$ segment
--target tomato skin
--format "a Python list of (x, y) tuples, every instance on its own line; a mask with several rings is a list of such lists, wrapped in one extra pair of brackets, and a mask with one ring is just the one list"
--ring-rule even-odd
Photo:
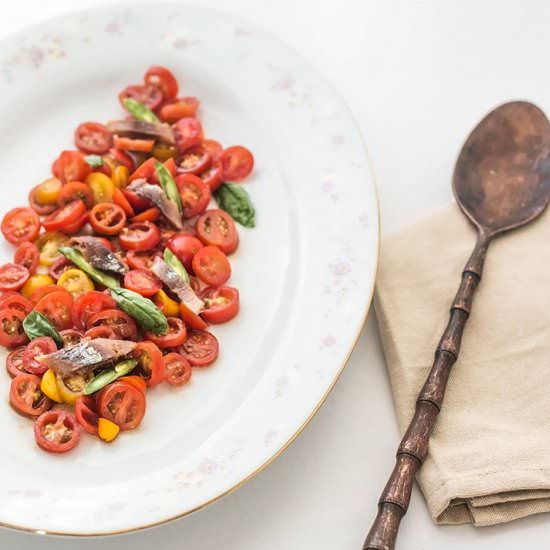
[(121, 310), (113, 309), (106, 309), (92, 315), (87, 322), (87, 329), (100, 326), (106, 326), (114, 331), (118, 338), (136, 341), (137, 339), (137, 327), (135, 321), (127, 314)]
[(114, 196), (113, 198), (116, 205), (118, 205), (125, 213), (129, 217), (134, 217), (135, 213), (131, 205), (123, 193), (120, 189), (115, 187)]
[(95, 205), (90, 212), (90, 223), (96, 232), (103, 235), (117, 235), (125, 227), (127, 219), (125, 211), (118, 204), (107, 202), (102, 202)]
[(204, 247), (203, 243), (198, 239), (190, 235), (182, 234), (177, 234), (170, 238), (167, 244), (168, 248), (174, 253), (183, 264), (187, 271), (192, 271), (192, 259), (197, 252)]
[(140, 377), (144, 379), (147, 386), (152, 387), (163, 381), (164, 377), (164, 365), (162, 357), (162, 353), (159, 348), (154, 342), (146, 340), (138, 343), (133, 353), (133, 357), (139, 362), (135, 370)]
[(174, 123), (182, 118), (189, 117), (194, 117), (200, 105), (200, 103), (198, 99), (194, 97), (185, 97), (166, 102), (160, 107), (159, 116), (162, 121), (170, 123)]
[(56, 204), (43, 204), (39, 202), (37, 198), (37, 194), (39, 189), (39, 184), (38, 186), (33, 187), (29, 193), (28, 198), (29, 204), (32, 209), (39, 215), (48, 215), (56, 210)]
[[(73, 449), (78, 443), (80, 439), (80, 430), (75, 417), (73, 414), (60, 409), (47, 411), (40, 415), (35, 424), (34, 428), (35, 438), (37, 443), (43, 450), (54, 453), (64, 453)], [(50, 426), (54, 426), (54, 430), (58, 431), (52, 439), (45, 434)]]
[(208, 328), (208, 326), (204, 319), (199, 315), (195, 313), (190, 309), (182, 302), (180, 305), (180, 315), (182, 319), (185, 323), (187, 327), (194, 329), (200, 330), (204, 330)]
[(99, 415), (97, 409), (96, 401), (93, 397), (85, 395), (80, 395), (75, 402), (75, 416), (78, 423), (85, 431), (93, 435), (97, 435)]
[(82, 331), (86, 329), (88, 325), (88, 322), (93, 315), (103, 310), (111, 310), (116, 308), (116, 301), (109, 295), (99, 291), (91, 291), (77, 298), (74, 302), (71, 312), (72, 322), (77, 329)]
[(171, 352), (164, 356), (165, 377), (165, 381), (171, 385), (178, 386), (184, 385), (188, 383), (192, 374), (192, 369), (188, 360), (180, 354), (175, 352)]
[(183, 208), (183, 217), (190, 218), (200, 214), (207, 208), (211, 198), (211, 191), (209, 186), (197, 176), (193, 174), (180, 174), (175, 178)]
[(231, 216), (221, 209), (207, 210), (197, 221), (196, 228), (198, 238), (206, 245), (217, 246), (220, 250), (226, 254), (231, 254), (237, 249), (239, 242), (239, 238), (235, 224)]
[(218, 342), (215, 336), (209, 332), (200, 330), (192, 330), (188, 331), (188, 336), (186, 342), (178, 348), (178, 352), (189, 361), (190, 364), (195, 367), (204, 367), (213, 363), (218, 356), (219, 346)]
[(42, 220), (42, 224), (46, 231), (56, 231), (67, 227), (79, 221), (86, 212), (86, 204), (81, 200), (75, 200), (63, 206)]
[(158, 335), (153, 333), (147, 332), (146, 337), (160, 348), (167, 348), (179, 346), (184, 342), (187, 336), (186, 328), (184, 323), (179, 317), (167, 317), (168, 325), (168, 330), (166, 334), (162, 335)]
[(204, 139), (201, 144), (201, 147), (210, 154), (213, 160), (218, 160), (221, 156), (223, 149), (221, 145), (218, 141), (210, 139)]
[(88, 223), (89, 219), (89, 212), (84, 212), (81, 217), (74, 222), (70, 224), (68, 224), (58, 230), (67, 235), (73, 235), (79, 231)]
[(150, 297), (157, 293), (162, 287), (160, 280), (150, 271), (143, 269), (135, 269), (127, 272), (124, 277), (124, 287), (137, 293), (145, 297)]
[(34, 243), (28, 242), (23, 242), (17, 249), (14, 255), (14, 263), (21, 265), (27, 268), (30, 274), (34, 274), (38, 265), (39, 259), (39, 251), (37, 247)]
[(220, 286), (226, 283), (231, 274), (231, 267), (225, 254), (216, 246), (207, 246), (198, 251), (195, 255), (192, 262), (193, 270), (196, 275), (209, 286)]
[(18, 375), (12, 379), (10, 389), (9, 398), (11, 406), (19, 413), (31, 417), (38, 417), (46, 411), (51, 408), (53, 403), (48, 397), (44, 395), (40, 388), (40, 379), (37, 375), (23, 373)]
[(233, 146), (223, 150), (221, 157), (223, 172), (223, 177), (224, 181), (239, 182), (243, 180), (252, 172), (254, 165), (254, 158), (251, 152), (243, 146)]
[(80, 342), (84, 336), (83, 332), (73, 329), (66, 329), (61, 331), (60, 330), (60, 335), (64, 343), (64, 347), (68, 347), (80, 343)]
[(63, 183), (67, 183), (73, 181), (84, 181), (87, 176), (92, 172), (92, 168), (84, 159), (83, 154), (77, 151), (64, 150), (54, 162), (52, 166), (52, 173)]
[(75, 144), (77, 148), (86, 153), (100, 155), (106, 153), (112, 145), (112, 136), (109, 130), (102, 124), (95, 122), (86, 122), (79, 125), (75, 132)]
[(138, 223), (148, 221), (153, 222), (157, 220), (160, 216), (160, 211), (157, 207), (152, 207), (132, 217), (130, 220), (131, 223)]
[(155, 141), (151, 139), (133, 139), (125, 137), (120, 137), (116, 135), (114, 137), (114, 145), (116, 149), (132, 151), (149, 153), (153, 148)]
[(209, 288), (204, 291), (201, 296), (207, 307), (201, 313), (202, 318), (210, 323), (215, 324), (224, 323), (232, 319), (238, 314), (240, 306), (239, 299), (239, 293), (236, 288), (223, 286), (218, 288)]
[(54, 325), (57, 330), (64, 330), (72, 327), (72, 321), (71, 310), (73, 303), (72, 295), (66, 290), (56, 286), (56, 290), (49, 293), (42, 297), (35, 306), (35, 310), (43, 314)]
[(125, 88), (119, 95), (119, 100), (123, 108), (126, 108), (123, 101), (126, 98), (131, 98), (145, 105), (152, 110), (156, 109), (162, 101), (163, 97), (161, 90), (155, 87), (139, 85), (132, 85)]
[(89, 329), (84, 333), (85, 337), (90, 339), (101, 338), (116, 339), (120, 339), (113, 329), (106, 325), (99, 325), (101, 326), (96, 326)]
[(127, 430), (136, 428), (144, 417), (146, 409), (146, 404), (145, 395), (134, 385), (124, 382), (117, 381), (105, 387), (100, 393), (97, 400), (99, 413), (101, 417), (106, 418), (119, 426), (121, 430)]
[(4, 309), (0, 311), (0, 345), (9, 348), (13, 348), (25, 344), (28, 340), (23, 328), (22, 324), (26, 314), (22, 311), (18, 309)]
[(4, 295), (0, 299), (0, 310), (9, 309), (16, 309), (22, 311), (26, 315), (32, 311), (33, 307), (32, 302), (28, 299), (17, 293), (12, 293)]
[(133, 269), (141, 269), (150, 270), (156, 256), (160, 257), (161, 255), (159, 251), (150, 250), (140, 251), (130, 250), (126, 257), (126, 261), (129, 267)]
[(148, 200), (140, 197), (132, 191), (125, 188), (122, 192), (134, 210), (136, 212), (140, 212), (144, 210), (152, 208), (152, 203)]
[(160, 231), (156, 225), (147, 221), (145, 222), (131, 224), (123, 229), (119, 235), (119, 240), (121, 247), (127, 250), (133, 250), (138, 251), (149, 250), (153, 248), (159, 243), (161, 236)]
[(58, 204), (60, 207), (79, 199), (84, 202), (86, 209), (92, 208), (94, 201), (93, 194), (89, 186), (82, 182), (76, 181), (68, 182), (62, 187), (58, 197)]
[(39, 362), (35, 357), (39, 355), (46, 355), (57, 351), (57, 346), (54, 340), (50, 337), (39, 337), (32, 340), (27, 346), (23, 355), (23, 366), (26, 372), (37, 375), (41, 375), (46, 371), (48, 367)]
[(147, 386), (145, 380), (139, 376), (135, 375), (128, 375), (130, 376), (125, 376), (118, 379), (119, 382), (123, 382), (132, 385), (141, 391), (145, 395), (147, 390)]
[(40, 220), (37, 213), (30, 208), (24, 207), (18, 207), (7, 212), (2, 219), (1, 230), (4, 237), (7, 241), (15, 245), (19, 245), (28, 241), (33, 241), (37, 237), (40, 230)]
[(136, 179), (145, 179), (150, 181), (152, 177), (155, 172), (155, 165), (156, 159), (152, 157), (148, 159), (135, 169), (135, 170), (129, 177), (130, 183)]
[(177, 80), (171, 71), (162, 66), (151, 66), (144, 75), (144, 83), (149, 86), (160, 89), (164, 99), (167, 100), (172, 100), (177, 96), (179, 89)]
[(209, 168), (200, 174), (201, 179), (209, 186), (212, 192), (216, 190), (220, 186), (223, 181), (223, 170), (222, 166), (221, 159), (215, 159)]
[(6, 359), (6, 368), (10, 376), (13, 378), (21, 374), (27, 373), (24, 368), (23, 361), (23, 355), (26, 349), (26, 346), (20, 346), (9, 353)]
[(14, 263), (7, 263), (0, 267), (0, 291), (6, 291), (19, 290), (25, 283), (30, 275), (29, 270), (22, 265)]
[(178, 120), (174, 125), (174, 135), (177, 147), (180, 152), (183, 152), (190, 148), (198, 145), (201, 143), (203, 135), (202, 125), (196, 118), (186, 117)]

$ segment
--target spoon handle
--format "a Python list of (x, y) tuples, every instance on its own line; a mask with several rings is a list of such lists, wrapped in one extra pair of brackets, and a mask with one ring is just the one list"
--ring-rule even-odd
[(470, 312), (475, 291), (479, 283), (490, 238), (483, 230), (479, 230), (476, 245), (463, 271), (460, 286), (452, 303), (449, 321), (436, 349), (434, 363), (417, 399), (415, 413), (398, 448), (395, 466), (379, 500), (378, 512), (364, 543), (363, 550), (394, 550), (400, 522), (408, 507), (415, 477), (428, 453), (428, 444), (430, 435), (442, 406), (446, 387), (451, 369), (458, 357), (463, 333)]

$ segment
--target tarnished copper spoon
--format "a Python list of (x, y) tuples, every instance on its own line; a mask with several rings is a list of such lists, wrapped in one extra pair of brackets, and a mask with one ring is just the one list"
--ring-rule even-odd
[(460, 286), (451, 306), (449, 322), (437, 346), (433, 365), (417, 400), (415, 413), (397, 451), (396, 464), (379, 500), (377, 515), (364, 543), (363, 550), (393, 550), (400, 522), (407, 510), (415, 477), (428, 453), (428, 441), (443, 402), (445, 390), (451, 369), (458, 357), (463, 331), (469, 316), (475, 291), (480, 281), (484, 262), (489, 244), (494, 237), (504, 232), (527, 224), (543, 212), (550, 198), (550, 124), (542, 111), (533, 104), (525, 102), (513, 102), (502, 105), (488, 114), (472, 132), (463, 147), (456, 164), (453, 179), (453, 190), (459, 206), (477, 230), (477, 243), (463, 270)]

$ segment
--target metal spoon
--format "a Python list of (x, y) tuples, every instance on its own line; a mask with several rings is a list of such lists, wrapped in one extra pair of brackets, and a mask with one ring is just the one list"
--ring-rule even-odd
[(502, 233), (529, 223), (543, 212), (550, 199), (550, 124), (543, 112), (533, 104), (525, 102), (512, 102), (503, 105), (488, 114), (472, 132), (463, 147), (456, 164), (453, 179), (453, 190), (460, 208), (477, 229), (477, 241), (463, 272), (460, 286), (452, 303), (449, 322), (436, 349), (433, 366), (418, 397), (415, 414), (398, 448), (395, 467), (380, 497), (377, 515), (364, 543), (363, 550), (393, 550), (400, 522), (408, 507), (415, 476), (427, 455), (429, 437), (441, 408), (450, 371), (458, 356), (464, 327), (469, 316), (475, 291), (480, 281), (487, 249), (492, 239)]

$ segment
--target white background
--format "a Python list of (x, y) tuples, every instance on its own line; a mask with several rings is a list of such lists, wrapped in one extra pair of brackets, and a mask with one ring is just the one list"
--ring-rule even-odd
[[(244, 18), (276, 34), (295, 48), (335, 84), (353, 111), (366, 138), (379, 187), (383, 234), (409, 223), (450, 198), (450, 176), (457, 151), (469, 130), (488, 109), (508, 99), (519, 98), (534, 100), (550, 113), (550, 5), (541, 0), (422, 0), (397, 2), (384, 0), (230, 0), (195, 0), (195, 4), (216, 8)], [(89, 540), (43, 538), (0, 529), (0, 548), (13, 550), (147, 550), (154, 547), (160, 550), (215, 550), (359, 550), (375, 510), (377, 497), (393, 464), (393, 455), (399, 439), (375, 319), (371, 315), (345, 372), (323, 408), (296, 442), (272, 465), (237, 492), (193, 516), (148, 531), (118, 537)], [(398, 548), (410, 550), (507, 549), (518, 548), (547, 549), (550, 536), (549, 516), (539, 516), (492, 528), (434, 527), (420, 494), (416, 490), (398, 540)], [(96, 0), (1, 0), (0, 5), (0, 38), (51, 16), (103, 3)]]

